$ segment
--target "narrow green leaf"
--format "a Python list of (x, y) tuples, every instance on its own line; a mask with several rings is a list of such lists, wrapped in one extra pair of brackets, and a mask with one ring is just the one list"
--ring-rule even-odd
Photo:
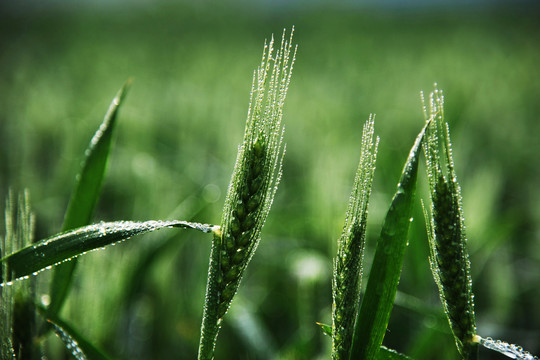
[(207, 225), (173, 220), (175, 221), (155, 221), (137, 222), (125, 221), (102, 223), (87, 226), (53, 236), (26, 247), (1, 259), (7, 265), (7, 272), (1, 282), (9, 282), (27, 277), (51, 266), (70, 260), (91, 250), (99, 249), (109, 245), (117, 243), (136, 235), (161, 229), (177, 227), (196, 229), (207, 233), (218, 231), (219, 227)]
[(378, 360), (412, 360), (411, 358), (403, 354), (399, 353), (394, 350), (384, 347), (386, 346), (381, 346), (376, 358)]
[(110, 360), (111, 358), (68, 324), (56, 316), (52, 318), (47, 317), (48, 308), (46, 310), (43, 306), (39, 305), (37, 307), (38, 312), (51, 324), (55, 332), (65, 344), (67, 348), (77, 360)]
[(356, 321), (350, 359), (375, 359), (380, 348), (385, 334), (393, 305), (401, 272), (404, 254), (407, 243), (407, 235), (410, 222), (412, 205), (416, 184), (419, 157), (422, 140), (426, 130), (426, 126), (417, 137), (406, 162), (392, 202), (385, 219), (377, 245), (366, 289)]
[[(86, 157), (81, 171), (76, 178), (76, 183), (65, 216), (62, 231), (66, 231), (71, 229), (89, 224), (97, 202), (106, 170), (110, 152), (115, 125), (119, 108), (132, 81), (128, 80), (113, 100), (101, 125), (92, 139), (86, 151)], [(76, 259), (57, 266), (54, 271), (50, 289), (51, 301), (48, 310), (51, 314), (59, 312), (67, 296), (77, 261)]]
[(119, 108), (122, 103), (131, 84), (131, 80), (128, 80), (113, 99), (101, 125), (92, 139), (86, 152), (86, 158), (81, 172), (77, 177), (77, 181), (68, 206), (64, 220), (63, 226), (64, 230), (68, 230), (85, 225), (89, 223), (100, 193), (102, 181), (104, 177), (111, 147), (113, 130), (115, 126)]

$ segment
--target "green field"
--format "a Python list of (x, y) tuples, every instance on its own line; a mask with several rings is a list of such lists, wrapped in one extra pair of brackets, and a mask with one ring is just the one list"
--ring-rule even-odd
[[(253, 71), (260, 61), (264, 39), (294, 25), (298, 54), (284, 112), (286, 152), (282, 181), (259, 244), (218, 338), (216, 359), (329, 359), (330, 341), (314, 322), (330, 323), (332, 265), (360, 152), (362, 126), (371, 113), (376, 113), (375, 132), (381, 138), (369, 211), (366, 261), (368, 266), (381, 225), (412, 142), (424, 123), (419, 91), (432, 92), (435, 81), (444, 90), (446, 119), (450, 125), (457, 173), (462, 189), (469, 245), (479, 334), (519, 344), (534, 354), (540, 354), (540, 162), (540, 100), (540, 42), (539, 9), (488, 8), (399, 12), (379, 9), (316, 6), (282, 8), (170, 5), (91, 8), (16, 9), (0, 6), (0, 199), (5, 199), (10, 188), (17, 193), (29, 188), (36, 217), (36, 240), (59, 232), (69, 197), (86, 148), (116, 92), (130, 76), (135, 80), (121, 109), (114, 148), (94, 221), (177, 219), (219, 224), (222, 207), (244, 128)], [(204, 234), (178, 230), (163, 230), (81, 257), (72, 292), (62, 316), (117, 359), (196, 358), (211, 239)], [(399, 291), (384, 344), (417, 359), (456, 359), (457, 354), (429, 267), (426, 231), (419, 198), (428, 199), (425, 167), (420, 167), (419, 188)], [(38, 298), (47, 292), (50, 270), (38, 275)], [(62, 345), (52, 337), (45, 350), (54, 358)], [(482, 350), (480, 359), (502, 358)]]

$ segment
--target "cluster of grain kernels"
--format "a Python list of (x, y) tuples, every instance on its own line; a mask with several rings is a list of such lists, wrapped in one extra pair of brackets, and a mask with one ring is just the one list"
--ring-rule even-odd
[(236, 292), (244, 269), (251, 256), (257, 241), (257, 237), (262, 224), (259, 224), (264, 200), (268, 190), (268, 179), (272, 176), (268, 172), (264, 138), (261, 136), (256, 139), (251, 147), (246, 150), (242, 171), (243, 173), (242, 180), (236, 184), (238, 197), (235, 204), (231, 207), (231, 213), (228, 219), (228, 223), (223, 225), (222, 239), (220, 253), (220, 303), (218, 311), (218, 318), (222, 318), (228, 309), (232, 299)]

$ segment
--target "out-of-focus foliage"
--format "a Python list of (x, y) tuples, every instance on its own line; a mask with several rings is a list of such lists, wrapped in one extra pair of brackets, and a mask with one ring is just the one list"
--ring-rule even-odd
[[(536, 304), (540, 294), (540, 201), (538, 159), (540, 60), (538, 9), (460, 9), (450, 12), (404, 12), (376, 9), (317, 7), (276, 9), (195, 5), (115, 6), (104, 8), (15, 8), (2, 4), (0, 12), (0, 196), (5, 199), (8, 188), (31, 190), (37, 222), (35, 239), (43, 238), (58, 232), (85, 148), (116, 90), (132, 75), (135, 80), (119, 117), (117, 140), (94, 221), (173, 219), (218, 223), (246, 116), (253, 69), (257, 66), (264, 38), (294, 24), (300, 50), (284, 113), (287, 148), (283, 178), (261, 242), (218, 341), (216, 358), (307, 358), (328, 357), (331, 340), (323, 336), (314, 321), (330, 323), (332, 261), (360, 151), (361, 126), (370, 113), (377, 113), (376, 135), (381, 138), (371, 200), (366, 255), (368, 262), (411, 142), (424, 121), (418, 91), (430, 91), (435, 80), (445, 91), (445, 114), (451, 128), (456, 169), (462, 187), (479, 333), (517, 343), (535, 354), (540, 353), (540, 310)], [(83, 258), (62, 317), (117, 358), (194, 358), (197, 349), (210, 243), (201, 233), (156, 233)], [(415, 358), (456, 358), (457, 354), (430, 275), (426, 237), (420, 206), (416, 203), (398, 296), (383, 344)], [(38, 275), (41, 291), (46, 294), (49, 271)], [(425, 179), (420, 178), (418, 198), (427, 198)], [(52, 341), (46, 350), (53, 354), (63, 345)]]

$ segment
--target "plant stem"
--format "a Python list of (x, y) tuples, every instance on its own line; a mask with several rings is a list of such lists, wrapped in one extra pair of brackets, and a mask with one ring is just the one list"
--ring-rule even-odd
[(206, 291), (206, 295), (199, 348), (198, 359), (203, 360), (208, 360), (213, 359), (215, 345), (221, 322), (218, 316), (218, 308), (220, 300), (219, 293), (220, 286), (219, 285), (219, 257), (221, 245), (221, 235), (215, 234), (213, 239), (209, 267), (210, 271)]

